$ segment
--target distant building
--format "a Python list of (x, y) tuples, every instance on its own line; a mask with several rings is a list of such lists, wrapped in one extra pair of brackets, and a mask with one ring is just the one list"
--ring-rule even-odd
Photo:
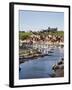
[(40, 32), (54, 32), (58, 30), (58, 28), (52, 28), (48, 27), (48, 29), (44, 29), (43, 31)]
[(48, 27), (48, 32), (53, 31), (57, 31), (57, 28), (52, 28)]

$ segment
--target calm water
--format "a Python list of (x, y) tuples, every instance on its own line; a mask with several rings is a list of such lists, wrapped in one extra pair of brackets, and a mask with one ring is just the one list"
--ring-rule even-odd
[(52, 69), (52, 65), (53, 65), (59, 61), (63, 56), (64, 58), (64, 53), (63, 48), (60, 48), (56, 47), (50, 51), (54, 52), (52, 53), (50, 53), (48, 54), (52, 56), (37, 57), (39, 58), (31, 60), (25, 62), (21, 64), (20, 63), (21, 71), (19, 73), (19, 79), (26, 79), (39, 78), (49, 78), (51, 73), (53, 72)]

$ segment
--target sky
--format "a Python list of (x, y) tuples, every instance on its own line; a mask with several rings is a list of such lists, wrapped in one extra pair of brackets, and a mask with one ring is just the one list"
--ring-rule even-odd
[(56, 26), (59, 30), (63, 30), (64, 28), (64, 13), (62, 12), (56, 12), (42, 11), (34, 11), (20, 10), (19, 13), (19, 30), (22, 31), (27, 31), (27, 32), (31, 30), (32, 31), (39, 31), (45, 29), (49, 28), (47, 27), (56, 28)]

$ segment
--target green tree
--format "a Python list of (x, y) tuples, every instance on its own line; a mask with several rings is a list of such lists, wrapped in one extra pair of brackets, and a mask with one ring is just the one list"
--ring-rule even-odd
[(30, 32), (19, 32), (19, 39), (24, 40), (30, 38), (30, 37), (32, 33)]

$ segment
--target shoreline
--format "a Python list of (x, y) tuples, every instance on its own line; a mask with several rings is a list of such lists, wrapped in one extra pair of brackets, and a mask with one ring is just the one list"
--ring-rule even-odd
[[(24, 61), (29, 61), (29, 59), (33, 59), (31, 60), (41, 57), (47, 56), (51, 56), (53, 55), (45, 54), (35, 54), (35, 55), (24, 57), (19, 58), (19, 62), (20, 64), (26, 62)], [(52, 53), (54, 52), (49, 52)]]
[[(53, 56), (50, 54), (55, 52), (53, 52), (54, 48), (55, 47), (51, 47), (49, 51), (46, 51), (49, 53), (42, 54), (44, 53), (34, 50), (33, 52), (33, 50), (28, 52), (28, 54), (27, 52), (25, 56), (23, 53), (20, 57), (19, 55), (19, 64), (26, 62), (24, 61), (29, 61), (29, 59), (33, 59), (32, 60), (39, 57), (49, 56)], [(54, 46), (60, 47), (56, 45), (55, 45)], [(65, 47), (63, 46), (61, 47), (60, 45), (61, 48)], [(51, 45), (50, 44), (50, 46), (51, 46)], [(52, 46), (53, 46), (54, 45), (52, 45)]]

